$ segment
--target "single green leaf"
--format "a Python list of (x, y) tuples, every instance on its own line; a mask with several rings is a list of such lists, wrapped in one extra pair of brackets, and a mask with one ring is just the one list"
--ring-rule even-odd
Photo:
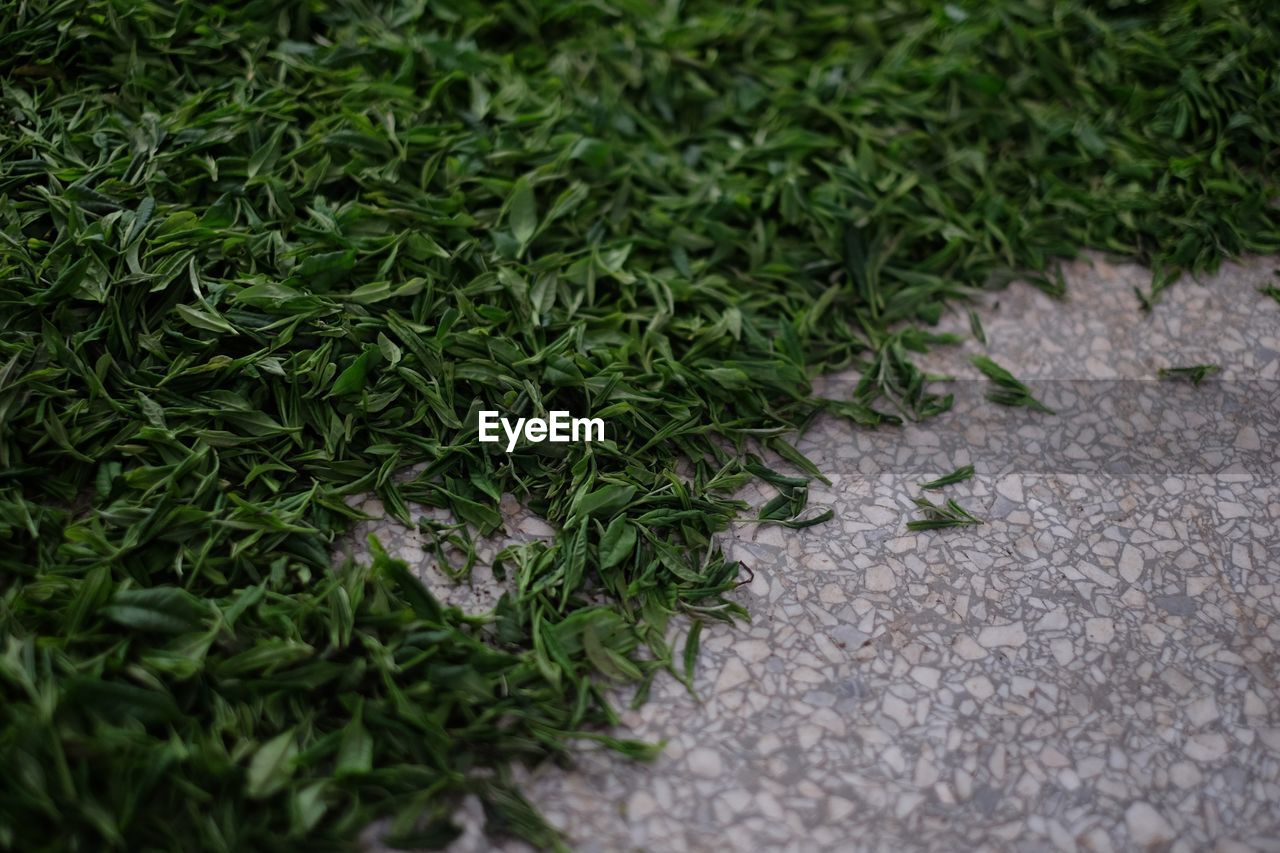
[(953, 471), (934, 480), (921, 484), (921, 488), (928, 490), (937, 490), (949, 485), (965, 481), (973, 477), (975, 469), (973, 465), (966, 465), (958, 468)]
[(171, 587), (153, 587), (148, 588), (123, 590), (115, 594), (110, 605), (103, 608), (101, 613), (118, 624), (136, 630), (175, 634), (197, 630), (201, 627), (206, 611), (199, 601), (182, 589)]
[(538, 220), (535, 197), (531, 183), (524, 176), (517, 180), (508, 202), (508, 217), (513, 236), (521, 246), (526, 245), (532, 238), (537, 228)]
[(359, 393), (365, 389), (369, 371), (376, 362), (379, 356), (379, 351), (374, 347), (366, 350), (353, 361), (335, 380), (330, 391), (330, 396), (341, 396)]
[(609, 517), (622, 508), (630, 503), (637, 490), (635, 486), (619, 484), (609, 484), (583, 495), (576, 503), (575, 514), (584, 517), (596, 516)]
[(614, 517), (601, 537), (599, 551), (602, 570), (607, 570), (625, 562), (634, 550), (637, 539), (635, 526), (624, 516), (620, 515)]
[(288, 783), (295, 771), (294, 761), (299, 750), (295, 732), (291, 729), (274, 737), (258, 747), (248, 767), (245, 792), (247, 796), (253, 799), (263, 799), (276, 793)]

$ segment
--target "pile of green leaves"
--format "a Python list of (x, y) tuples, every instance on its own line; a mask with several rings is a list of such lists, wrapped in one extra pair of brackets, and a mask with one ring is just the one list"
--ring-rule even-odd
[[(350, 843), (371, 818), (394, 815), (393, 836), (410, 844), (446, 843), (457, 798), (478, 793), (496, 830), (558, 843), (509, 782), (512, 763), (563, 756), (583, 735), (638, 756), (646, 748), (597, 734), (613, 717), (603, 687), (686, 670), (663, 640), (670, 617), (729, 618), (740, 567), (724, 559), (712, 537), (743, 509), (732, 494), (758, 476), (780, 489), (764, 519), (801, 527), (810, 466), (783, 438), (824, 410), (871, 425), (943, 411), (949, 403), (912, 364), (949, 299), (1021, 275), (1056, 293), (1055, 260), (1088, 246), (1134, 258), (1157, 270), (1149, 300), (1181, 271), (1210, 269), (1225, 255), (1280, 250), (1275, 174), (1280, 158), (1280, 6), (1269, 0), (780, 3), (744, 0), (480, 0), (176, 2), (172, 0), (5, 0), (0, 3), (0, 804), (0, 848), (22, 850), (315, 848)], [(332, 566), (331, 545), (358, 517), (347, 499), (370, 490), (406, 522), (411, 502), (444, 507), (479, 534), (499, 528), (498, 498), (510, 491), (558, 528), (554, 542), (509, 550), (500, 561), (511, 588), (493, 614), (471, 617), (437, 602), (404, 565), (377, 552), (371, 565)], [(608, 442), (499, 449), (475, 440), (479, 409), (533, 417), (553, 408), (606, 419)], [(810, 378), (850, 366), (864, 377), (848, 399), (816, 399)]]

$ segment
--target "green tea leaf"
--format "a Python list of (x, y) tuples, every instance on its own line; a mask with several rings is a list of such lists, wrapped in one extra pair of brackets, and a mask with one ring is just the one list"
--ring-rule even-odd
[(123, 590), (114, 594), (111, 604), (103, 608), (102, 613), (118, 624), (131, 629), (175, 634), (198, 630), (201, 626), (205, 610), (195, 598), (183, 590), (172, 587), (153, 587), (140, 589)]
[(1035, 398), (1028, 387), (1019, 381), (1008, 371), (986, 356), (971, 357), (971, 362), (994, 383), (994, 387), (988, 391), (988, 399), (1001, 405), (1012, 406), (1021, 406), (1052, 414), (1052, 410)]
[(335, 765), (335, 775), (340, 776), (367, 773), (373, 769), (374, 753), (375, 745), (372, 737), (358, 715), (351, 721), (343, 732)]
[(1163, 368), (1158, 371), (1158, 378), (1169, 380), (1183, 380), (1188, 381), (1197, 386), (1208, 377), (1220, 371), (1220, 366), (1209, 364), (1202, 364), (1185, 367)]
[(637, 539), (635, 528), (625, 516), (615, 516), (602, 535), (599, 545), (601, 569), (606, 570), (625, 562), (631, 555), (634, 550)]
[(253, 799), (262, 799), (270, 796), (285, 786), (293, 775), (296, 769), (294, 762), (299, 752), (295, 733), (292, 729), (278, 735), (260, 746), (256, 751), (248, 767), (247, 776), (246, 795)]
[(375, 349), (367, 349), (350, 364), (335, 380), (330, 391), (330, 396), (341, 396), (357, 393), (365, 390), (368, 373), (379, 357), (379, 351)]
[(538, 225), (536, 202), (531, 184), (524, 176), (517, 180), (508, 202), (508, 216), (513, 235), (522, 247), (532, 239)]
[(920, 484), (921, 488), (928, 490), (937, 490), (949, 485), (965, 481), (973, 477), (975, 469), (973, 465), (966, 465), (958, 468), (948, 474), (926, 483)]
[(618, 484), (609, 484), (584, 495), (576, 503), (576, 514), (584, 517), (595, 516), (609, 517), (631, 502), (637, 490), (635, 486)]

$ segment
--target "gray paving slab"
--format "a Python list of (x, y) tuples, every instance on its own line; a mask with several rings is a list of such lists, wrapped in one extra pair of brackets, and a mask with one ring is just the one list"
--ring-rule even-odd
[[(754, 616), (749, 624), (708, 626), (693, 698), (671, 679), (657, 683), (650, 703), (625, 715), (626, 735), (668, 741), (663, 755), (649, 766), (587, 751), (571, 770), (544, 767), (527, 778), (526, 792), (581, 850), (1280, 850), (1280, 559), (1280, 304), (1259, 292), (1280, 262), (1255, 259), (1171, 288), (1153, 312), (1144, 315), (1132, 290), (1148, 283), (1146, 271), (1090, 255), (1065, 267), (1068, 296), (1059, 302), (1024, 284), (983, 296), (980, 312), (988, 339), (930, 353), (930, 369), (955, 376), (953, 411), (922, 423), (873, 431), (820, 419), (799, 445), (832, 480), (811, 490), (814, 503), (835, 509), (833, 521), (801, 532), (739, 523), (724, 543), (754, 574), (736, 595)], [(365, 526), (416, 567), (439, 594), (475, 609), (491, 605), (500, 590), (482, 566), (470, 587), (454, 587), (432, 567), (419, 535), (382, 520)], [(976, 528), (910, 533), (919, 483), (971, 463), (975, 478), (942, 491), (986, 521)], [(1020, 375), (1057, 415), (992, 406), (967, 357), (982, 351)], [(1219, 364), (1222, 372), (1201, 386), (1155, 380), (1160, 367)], [(550, 527), (507, 499), (508, 540), (550, 535)], [(459, 851), (491, 849), (472, 807)], [(968, 331), (966, 315), (944, 317), (943, 328)], [(847, 390), (848, 376), (827, 380), (830, 394)], [(744, 497), (763, 504), (768, 493), (754, 488)]]

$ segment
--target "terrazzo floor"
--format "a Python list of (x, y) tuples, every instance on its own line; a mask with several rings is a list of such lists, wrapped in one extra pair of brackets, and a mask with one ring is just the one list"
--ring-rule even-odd
[[(755, 575), (737, 594), (753, 621), (704, 631), (695, 699), (671, 679), (658, 681), (648, 704), (625, 715), (626, 735), (669, 741), (661, 757), (647, 766), (588, 751), (569, 772), (551, 766), (532, 773), (524, 789), (579, 850), (1280, 850), (1280, 461), (1280, 305), (1257, 289), (1277, 282), (1274, 259), (1259, 259), (1171, 287), (1151, 315), (1143, 315), (1132, 289), (1148, 284), (1147, 272), (1092, 256), (1067, 265), (1065, 302), (1022, 284), (985, 297), (980, 312), (989, 345), (973, 340), (929, 355), (932, 370), (954, 374), (955, 409), (922, 424), (872, 431), (821, 419), (798, 445), (832, 480), (811, 490), (813, 503), (834, 507), (835, 520), (801, 532), (741, 523), (725, 536), (726, 549)], [(363, 526), (413, 565), (441, 596), (474, 610), (490, 606), (501, 591), (481, 567), (471, 587), (455, 587), (431, 566), (418, 534), (381, 520)], [(967, 358), (984, 351), (1030, 384), (1056, 415), (993, 406)], [(920, 495), (955, 499), (986, 522), (981, 527), (910, 534), (905, 527)], [(507, 541), (549, 535), (551, 529), (507, 498)], [(1158, 368), (1217, 363), (1222, 371), (1201, 385), (1155, 380)], [(456, 851), (492, 850), (472, 803)], [(970, 462), (975, 478), (932, 494), (917, 485)], [(969, 319), (958, 312), (942, 326), (968, 334)], [(837, 376), (828, 383), (833, 394), (851, 379)], [(745, 496), (757, 505), (769, 496), (755, 490)]]

